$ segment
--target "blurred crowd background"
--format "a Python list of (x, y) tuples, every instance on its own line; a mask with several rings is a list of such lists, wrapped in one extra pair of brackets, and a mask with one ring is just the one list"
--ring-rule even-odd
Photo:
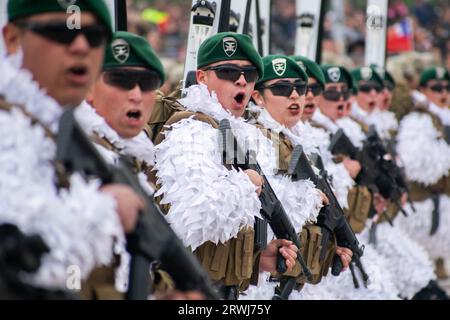
[[(388, 27), (387, 66), (398, 80), (409, 80), (426, 67), (433, 65), (444, 65), (450, 69), (450, 0), (389, 0)], [(153, 47), (163, 59), (169, 78), (169, 82), (175, 85), (182, 77), (189, 24), (191, 0), (127, 0), (128, 12), (129, 30), (146, 37)], [(328, 0), (325, 8), (324, 31), (322, 38), (322, 62), (337, 63), (350, 67), (361, 66), (364, 62), (365, 33), (366, 29), (365, 18), (366, 0)], [(273, 0), (271, 26), (271, 53), (293, 54), (295, 45), (296, 22), (295, 0)], [(168, 85), (164, 90), (170, 90), (172, 86)], [(338, 23), (341, 28), (335, 28)], [(335, 30), (341, 30), (338, 35)]]

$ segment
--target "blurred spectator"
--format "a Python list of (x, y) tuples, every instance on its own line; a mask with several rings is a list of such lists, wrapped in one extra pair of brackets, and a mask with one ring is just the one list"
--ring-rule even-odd
[(273, 53), (293, 54), (295, 48), (296, 26), (297, 26), (295, 4), (295, 0), (277, 0), (276, 5), (272, 3), (272, 14), (271, 37), (272, 41), (271, 46)]
[(438, 21), (438, 17), (435, 11), (433, 6), (428, 2), (430, 1), (420, 0), (416, 0), (414, 5), (413, 6), (413, 11), (415, 16), (417, 17), (418, 21), (422, 27), (427, 28), (431, 28)]
[(352, 42), (350, 42), (347, 49), (347, 53), (349, 57), (353, 62), (355, 66), (362, 66), (364, 65), (365, 53), (365, 40), (360, 38)]
[[(129, 30), (146, 37), (160, 56), (177, 62), (177, 74), (184, 62), (189, 28), (191, 0), (129, 0), (128, 16), (129, 22)], [(421, 58), (416, 57), (412, 60), (425, 59), (426, 63), (439, 64), (445, 64), (450, 68), (450, 11), (449, 0), (389, 0), (388, 25), (393, 25), (406, 20), (411, 27), (412, 44), (410, 49), (424, 54), (418, 54)], [(366, 24), (365, 10), (368, 0), (333, 0), (342, 3), (345, 15), (344, 28), (344, 50), (342, 55), (342, 48), (336, 44), (333, 38), (333, 33), (336, 16), (328, 5), (323, 28), (322, 45), (322, 61), (339, 63), (350, 67), (364, 65), (364, 53)], [(272, 0), (271, 51), (275, 53), (293, 54), (295, 46), (296, 28), (297, 23), (296, 16), (295, 0)], [(399, 71), (399, 77), (404, 79), (404, 73), (409, 76), (409, 71), (417, 72), (416, 68), (410, 64), (402, 62), (405, 72)]]

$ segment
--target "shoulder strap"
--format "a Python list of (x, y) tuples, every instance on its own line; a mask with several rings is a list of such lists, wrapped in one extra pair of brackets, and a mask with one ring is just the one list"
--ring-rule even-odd
[(164, 132), (171, 129), (170, 126), (173, 124), (185, 119), (189, 118), (193, 116), (195, 120), (201, 121), (210, 124), (212, 127), (217, 128), (219, 127), (218, 123), (211, 117), (205, 114), (198, 112), (184, 111), (180, 111), (174, 113), (165, 123), (163, 127), (154, 140), (154, 144), (156, 145), (162, 142), (164, 138)]
[(312, 127), (322, 129), (326, 131), (327, 132), (329, 131), (326, 127), (313, 120), (310, 120), (308, 121), (309, 123)]
[(289, 139), (281, 132), (278, 134), (274, 134), (273, 130), (266, 128), (260, 123), (256, 123), (256, 127), (261, 130), (262, 134), (267, 138), (273, 142), (274, 148), (278, 148), (278, 157), (279, 171), (283, 172), (287, 172), (291, 158), (294, 147)]
[(150, 139), (154, 141), (162, 129), (164, 125), (168, 120), (175, 112), (184, 111), (185, 107), (178, 102), (178, 99), (181, 98), (181, 90), (176, 90), (166, 97), (161, 91), (157, 91), (156, 97), (156, 101), (152, 112), (151, 117), (148, 123), (148, 132)]
[(3, 96), (0, 96), (0, 110), (5, 110), (3, 111), (11, 112), (12, 109), (15, 108), (19, 109), (26, 117), (30, 118), (33, 125), (37, 125), (41, 126), (44, 130), (46, 136), (54, 141), (56, 141), (56, 137), (46, 125), (42, 123), (42, 122), (27, 111), (26, 112), (25, 108), (19, 105), (13, 105), (6, 101)]
[(433, 125), (442, 135), (444, 138), (445, 136), (445, 128), (442, 122), (438, 116), (429, 111), (427, 107), (424, 105), (417, 105), (415, 109), (411, 112), (416, 112), (429, 115), (431, 117)]
[(367, 134), (369, 131), (369, 126), (360, 120), (355, 118), (356, 117), (350, 116), (349, 117), (360, 126), (364, 134)]
[(108, 139), (104, 137), (100, 137), (95, 131), (90, 137), (92, 140), (94, 142), (110, 151), (112, 151), (118, 153), (119, 151)]

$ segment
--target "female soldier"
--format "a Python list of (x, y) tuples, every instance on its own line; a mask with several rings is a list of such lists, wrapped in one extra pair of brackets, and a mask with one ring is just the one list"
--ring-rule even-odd
[[(326, 203), (327, 199), (315, 187), (311, 181), (307, 180), (293, 181), (286, 175), (294, 146), (301, 143), (303, 148), (307, 154), (320, 152), (312, 140), (306, 139), (302, 141), (289, 130), (300, 122), (302, 116), (307, 86), (308, 77), (303, 69), (297, 65), (295, 61), (288, 57), (277, 55), (270, 55), (263, 58), (264, 68), (264, 77), (257, 84), (252, 96), (257, 105), (251, 107), (256, 125), (274, 144), (275, 152), (278, 156), (278, 169), (275, 175), (269, 179), (274, 189), (291, 219), (296, 223), (294, 227), (299, 234), (302, 243), (301, 252), (313, 274), (312, 283), (316, 284), (321, 281), (322, 276), (327, 274), (330, 265), (335, 253), (339, 255), (346, 268), (351, 260), (352, 252), (348, 249), (335, 246), (334, 239), (326, 244), (325, 254), (321, 256), (322, 233), (321, 228), (314, 224), (317, 217), (322, 199)], [(290, 298), (295, 299), (305, 298), (314, 299), (333, 299), (326, 291), (317, 290), (314, 286), (307, 295), (294, 290)], [(251, 291), (252, 297), (270, 297), (272, 284), (267, 284), (258, 289), (263, 294), (258, 296), (255, 292)], [(297, 289), (301, 289), (307, 281), (304, 276), (298, 272), (291, 275), (297, 276)]]

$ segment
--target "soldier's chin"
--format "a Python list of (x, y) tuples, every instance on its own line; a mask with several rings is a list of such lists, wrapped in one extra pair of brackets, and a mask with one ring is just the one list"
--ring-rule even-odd
[(245, 105), (244, 105), (241, 103), (236, 103), (238, 102), (233, 101), (228, 109), (233, 115), (237, 117), (241, 117), (244, 113), (245, 109)]
[(71, 107), (71, 108), (79, 106), (85, 98), (87, 93), (87, 89), (84, 88), (76, 87), (75, 88), (71, 87), (72, 88), (68, 88), (61, 90), (57, 90), (59, 91), (54, 94), (52, 94), (49, 90), (48, 95), (56, 100), (61, 107)]

